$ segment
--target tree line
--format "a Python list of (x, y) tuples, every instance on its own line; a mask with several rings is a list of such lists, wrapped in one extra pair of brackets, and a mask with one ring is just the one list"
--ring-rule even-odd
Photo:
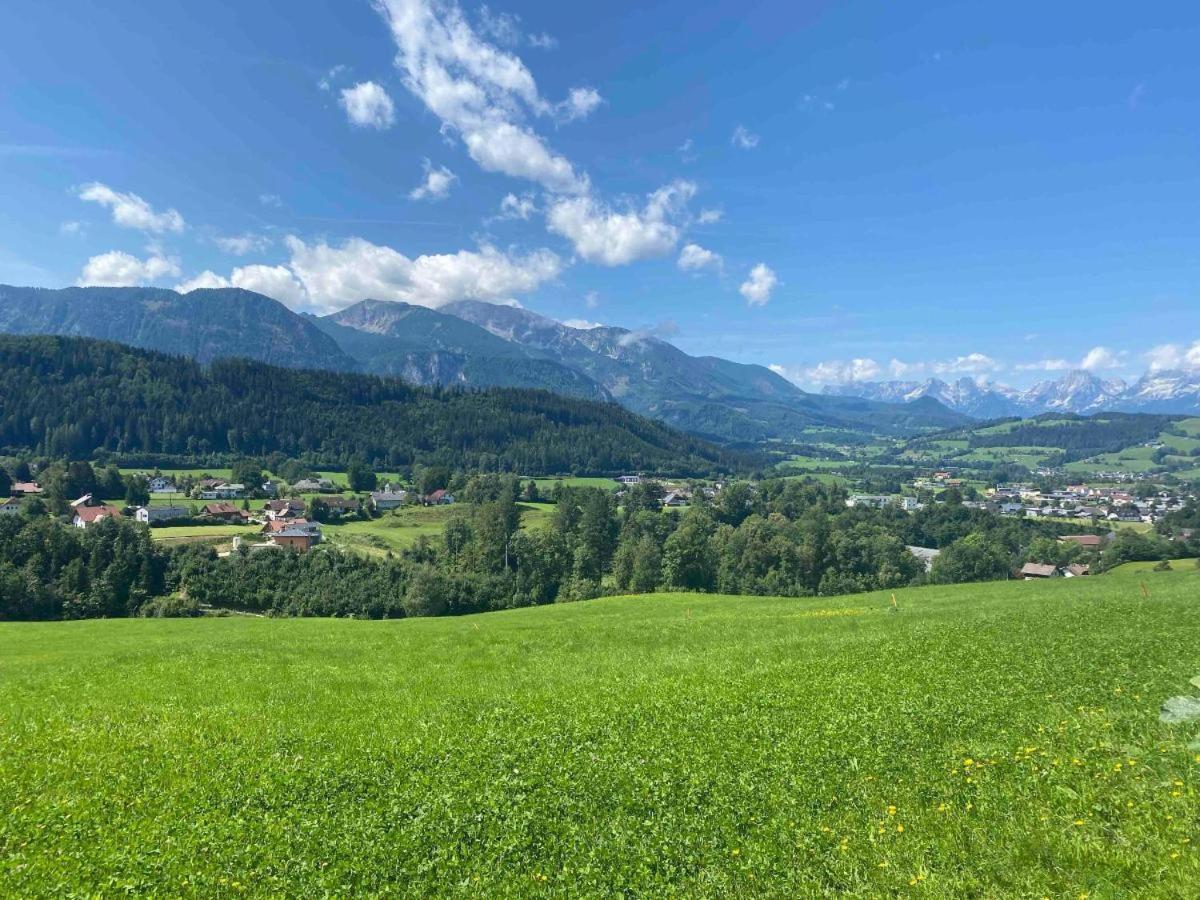
[[(1067, 524), (1005, 518), (955, 502), (933, 504), (915, 513), (847, 507), (842, 488), (796, 479), (729, 483), (711, 497), (698, 490), (686, 509), (663, 509), (663, 487), (652, 482), (632, 486), (620, 497), (605, 489), (557, 485), (552, 493), (553, 509), (544, 527), (521, 525), (528, 484), (510, 475), (477, 475), (461, 478), (463, 502), (438, 539), (423, 538), (401, 553), (371, 559), (324, 547), (304, 555), (286, 551), (237, 552), (220, 558), (208, 547), (165, 548), (150, 541), (148, 529), (127, 520), (104, 521), (79, 531), (44, 516), (0, 516), (0, 618), (19, 619), (138, 615), (195, 615), (208, 608), (271, 614), (387, 617), (449, 615), (659, 590), (788, 596), (810, 596), (1006, 578), (1026, 560), (1062, 562), (1079, 559), (1081, 551), (1055, 541)], [(1122, 532), (1106, 549), (1102, 564), (1195, 555), (1196, 543)], [(931, 571), (906, 548), (911, 545), (941, 549)]]
[(723, 471), (746, 470), (755, 460), (676, 431), (611, 404), (560, 396), (543, 391), (510, 389), (467, 390), (413, 387), (397, 379), (343, 373), (284, 369), (245, 360), (219, 360), (206, 367), (194, 361), (92, 340), (71, 338), (0, 336), (0, 449), (57, 458), (88, 459), (108, 455), (161, 459), (286, 456), (316, 467), (341, 467), (359, 459), (381, 470), (422, 464), (471, 471), (508, 471), (607, 474), (630, 471), (707, 475)]

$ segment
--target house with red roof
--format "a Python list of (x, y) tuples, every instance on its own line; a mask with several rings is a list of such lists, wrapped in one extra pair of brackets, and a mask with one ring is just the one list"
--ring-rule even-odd
[(95, 523), (104, 519), (121, 519), (121, 511), (113, 506), (104, 505), (92, 507), (79, 507), (74, 510), (73, 524), (79, 528), (86, 528)]

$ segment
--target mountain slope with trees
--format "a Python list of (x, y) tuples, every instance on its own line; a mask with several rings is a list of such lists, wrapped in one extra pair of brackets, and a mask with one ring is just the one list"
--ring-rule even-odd
[(168, 289), (145, 287), (39, 289), (0, 285), (0, 332), (12, 334), (56, 334), (110, 340), (140, 348), (191, 357), (205, 363), (220, 357), (242, 357), (282, 366), (350, 371), (356, 368), (356, 363), (306, 317), (299, 316), (267, 296), (239, 289), (200, 289), (184, 294)]
[(538, 388), (578, 397), (613, 400), (632, 411), (712, 439), (728, 442), (796, 439), (812, 426), (904, 435), (961, 424), (968, 420), (931, 400), (921, 405), (892, 404), (806, 393), (765, 367), (690, 355), (650, 334), (618, 328), (574, 328), (521, 309), (465, 300), (436, 310), (399, 303), (367, 300), (325, 318), (300, 315), (268, 297), (237, 289), (205, 289), (182, 294), (159, 288), (72, 288), (59, 291), (0, 286), (0, 332), (93, 337), (208, 361), (224, 357), (247, 358), (291, 368), (311, 368), (398, 376), (419, 385)]
[(343, 466), (356, 458), (389, 468), (417, 463), (487, 471), (610, 473), (625, 471), (661, 472), (682, 475), (710, 473), (748, 465), (749, 459), (637, 416), (617, 406), (530, 390), (492, 389), (473, 391), (415, 387), (399, 380), (366, 375), (280, 368), (245, 360), (218, 360), (206, 367), (192, 360), (78, 338), (0, 336), (0, 447), (65, 458), (86, 458), (98, 453), (181, 455), (220, 454), (259, 456), (275, 452), (317, 463)]

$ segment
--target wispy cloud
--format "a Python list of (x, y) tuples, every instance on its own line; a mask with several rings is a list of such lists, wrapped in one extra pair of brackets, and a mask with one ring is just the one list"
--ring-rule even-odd
[(1127, 105), (1130, 111), (1136, 111), (1146, 92), (1146, 87), (1144, 83), (1138, 83), (1130, 92), (1127, 98)]
[(423, 160), (424, 180), (408, 194), (410, 198), (416, 200), (441, 200), (448, 196), (453, 185), (457, 180), (457, 176), (444, 166), (434, 166), (429, 159)]
[(760, 139), (759, 135), (752, 133), (743, 124), (738, 124), (734, 130), (731, 139), (731, 143), (736, 147), (747, 150), (756, 148), (760, 144)]
[(386, 130), (394, 124), (395, 118), (394, 103), (383, 87), (372, 81), (366, 81), (341, 90), (339, 102), (353, 126)]

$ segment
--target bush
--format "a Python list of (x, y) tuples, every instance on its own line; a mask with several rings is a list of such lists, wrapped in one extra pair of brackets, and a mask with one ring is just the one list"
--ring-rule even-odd
[(196, 617), (203, 615), (199, 603), (195, 600), (179, 594), (173, 594), (154, 598), (142, 604), (138, 611), (138, 615), (142, 617), (163, 618), (177, 618)]

